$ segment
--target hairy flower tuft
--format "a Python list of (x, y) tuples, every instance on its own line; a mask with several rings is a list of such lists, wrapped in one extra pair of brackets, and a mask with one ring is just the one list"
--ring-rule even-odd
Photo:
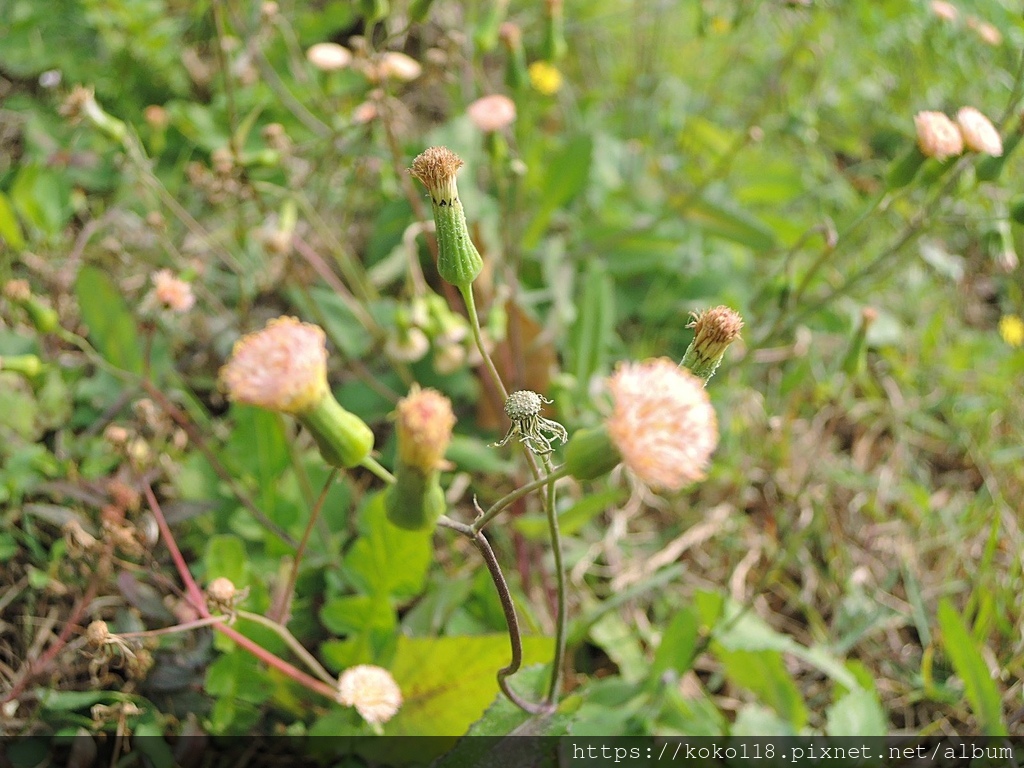
[(409, 172), (426, 186), (436, 204), (451, 204), (458, 196), (456, 182), (456, 173), (465, 164), (456, 153), (444, 146), (436, 146), (427, 149), (415, 158)]
[(195, 298), (190, 283), (180, 279), (167, 269), (157, 271), (151, 276), (154, 287), (154, 294), (157, 300), (161, 305), (174, 312), (183, 313), (191, 309), (195, 303)]
[(621, 363), (607, 382), (614, 401), (613, 412), (606, 422), (609, 435), (627, 467), (645, 484), (656, 490), (677, 490), (702, 478), (718, 439), (716, 416), (701, 380), (665, 357), (638, 363)]
[(963, 107), (958, 111), (956, 119), (966, 147), (972, 151), (997, 157), (1002, 155), (1003, 147), (1000, 135), (988, 118), (974, 107)]
[(956, 22), (959, 16), (959, 12), (956, 6), (952, 3), (945, 0), (932, 0), (930, 7), (932, 13), (937, 17), (948, 22)]
[(245, 336), (235, 344), (231, 357), (220, 373), (220, 379), (230, 399), (236, 402), (253, 405), (272, 410), (295, 414), (307, 411), (320, 402), (327, 394), (325, 333), (319, 327), (288, 316), (271, 320), (263, 330)]
[(742, 317), (729, 307), (722, 305), (705, 311), (691, 313), (693, 320), (687, 326), (695, 329), (695, 336), (689, 347), (681, 364), (706, 383), (718, 367), (728, 347), (739, 337), (743, 324)]
[(338, 685), (337, 701), (344, 706), (353, 706), (364, 720), (375, 726), (385, 723), (397, 713), (403, 701), (401, 691), (390, 672), (383, 668), (371, 665), (357, 665), (344, 671), (339, 678)]
[(499, 94), (492, 94), (478, 99), (471, 103), (467, 109), (470, 119), (476, 128), (485, 133), (500, 131), (510, 126), (516, 120), (516, 109), (515, 104), (509, 97)]
[(918, 145), (923, 155), (940, 160), (961, 154), (963, 150), (963, 139), (960, 131), (950, 118), (941, 112), (931, 111), (921, 111), (914, 117), (917, 134)]
[(409, 395), (399, 401), (396, 411), (397, 422), (398, 452), (401, 461), (426, 473), (435, 470), (442, 465), (456, 419), (449, 399), (434, 389), (421, 389), (414, 384)]

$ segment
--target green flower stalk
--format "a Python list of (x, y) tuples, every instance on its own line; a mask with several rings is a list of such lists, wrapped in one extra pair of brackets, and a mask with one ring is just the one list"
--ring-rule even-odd
[(680, 364), (689, 370), (706, 384), (718, 368), (728, 347), (739, 337), (743, 322), (741, 316), (733, 310), (724, 305), (697, 313), (692, 313), (693, 321), (685, 327), (695, 328), (695, 335)]
[(60, 108), (60, 114), (73, 122), (77, 122), (84, 119), (112, 139), (120, 143), (127, 139), (128, 129), (125, 123), (110, 115), (101, 108), (95, 99), (94, 90), (83, 86), (75, 86)]
[(546, 12), (543, 44), (542, 45), (543, 58), (555, 64), (565, 57), (568, 48), (565, 37), (564, 28), (564, 13), (563, 0), (545, 0), (547, 14)]
[(42, 333), (51, 333), (58, 327), (59, 319), (57, 312), (32, 293), (27, 280), (16, 279), (6, 283), (3, 290), (3, 295), (14, 304), (20, 307), (25, 311), (36, 330)]
[(429, 389), (421, 390), (415, 384), (409, 395), (401, 400), (396, 408), (397, 462), (395, 469), (395, 482), (386, 490), (385, 505), (388, 518), (394, 525), (407, 530), (421, 530), (433, 528), (439, 518), (446, 510), (446, 503), (439, 479), (441, 469), (445, 466), (444, 457), (456, 420), (449, 400), (437, 391)]
[(512, 22), (504, 22), (499, 28), (499, 38), (507, 50), (508, 54), (506, 62), (505, 83), (511, 91), (516, 92), (529, 84), (529, 79), (526, 55), (522, 40), (522, 32), (518, 25)]
[(444, 147), (431, 147), (415, 158), (409, 172), (423, 183), (430, 193), (438, 247), (438, 271), (443, 279), (456, 286), (465, 294), (482, 269), (483, 261), (470, 237), (462, 204), (458, 196), (456, 181), (456, 173), (464, 164), (457, 154)]
[(325, 333), (317, 326), (302, 322), (292, 317), (280, 317), (270, 321), (263, 330), (245, 336), (236, 343), (230, 359), (220, 372), (221, 383), (231, 400), (295, 416), (312, 434), (325, 461), (333, 467), (350, 468), (369, 461), (374, 440), (373, 433), (363, 421), (343, 408), (333, 396), (327, 383)]

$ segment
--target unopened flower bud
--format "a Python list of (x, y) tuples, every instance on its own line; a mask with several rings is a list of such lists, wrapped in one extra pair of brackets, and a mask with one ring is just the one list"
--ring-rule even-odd
[(236, 588), (232, 581), (224, 577), (219, 577), (210, 582), (207, 588), (207, 595), (214, 601), (220, 604), (228, 604), (233, 600), (237, 592)]
[(396, 409), (396, 426), (398, 445), (398, 456), (400, 461), (426, 472), (437, 469), (442, 466), (445, 452), (451, 439), (453, 427), (456, 421), (449, 399), (434, 389), (422, 389), (414, 385), (408, 396), (400, 400)]
[(509, 97), (499, 94), (492, 94), (478, 99), (471, 103), (467, 109), (467, 113), (475, 127), (482, 132), (489, 133), (503, 130), (511, 125), (516, 119), (516, 109), (515, 104)]
[(74, 123), (85, 119), (111, 138), (118, 142), (123, 141), (127, 134), (127, 127), (123, 122), (104, 112), (95, 99), (93, 89), (80, 86), (75, 86), (61, 107), (60, 114)]
[(307, 60), (316, 68), (325, 72), (336, 71), (348, 67), (352, 60), (352, 54), (347, 48), (332, 42), (325, 42), (313, 45), (307, 51)]
[(414, 59), (406, 54), (400, 52), (388, 51), (381, 56), (378, 68), (378, 72), (383, 78), (395, 80), (402, 82), (410, 82), (418, 78), (422, 73), (422, 65)]
[(468, 289), (483, 268), (483, 261), (469, 234), (462, 203), (459, 199), (455, 175), (464, 163), (455, 153), (444, 147), (431, 147), (414, 159), (410, 172), (426, 186), (431, 196), (438, 246), (438, 271), (443, 279), (464, 291)]
[(162, 269), (152, 275), (155, 299), (165, 308), (176, 313), (185, 313), (195, 305), (195, 297), (192, 291), (191, 284), (177, 277), (169, 269)]
[(0, 356), (0, 371), (7, 371), (20, 374), (28, 378), (32, 378), (38, 375), (42, 369), (42, 364), (38, 356), (31, 354), (25, 354), (21, 355)]
[(705, 383), (712, 377), (720, 364), (727, 348), (739, 337), (743, 324), (742, 319), (738, 313), (726, 306), (720, 306), (698, 313), (692, 313), (693, 321), (686, 326), (695, 328), (695, 335), (684, 356), (681, 365), (688, 369)]

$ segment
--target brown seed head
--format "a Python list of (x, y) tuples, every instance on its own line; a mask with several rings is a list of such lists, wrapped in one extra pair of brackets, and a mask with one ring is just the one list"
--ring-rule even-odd
[(458, 155), (446, 147), (439, 146), (429, 148), (414, 159), (409, 172), (426, 186), (436, 204), (450, 203), (457, 198), (456, 173), (465, 164)]

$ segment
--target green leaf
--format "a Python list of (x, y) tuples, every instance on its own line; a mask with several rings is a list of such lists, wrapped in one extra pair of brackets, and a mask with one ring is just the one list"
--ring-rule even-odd
[(826, 714), (826, 731), (829, 736), (885, 736), (888, 732), (887, 718), (875, 692), (864, 689), (857, 689), (848, 693), (830, 706)]
[(75, 289), (83, 319), (89, 330), (89, 337), (102, 356), (115, 367), (137, 373), (142, 372), (142, 355), (135, 322), (124, 301), (121, 292), (101, 269), (86, 265), (79, 271)]
[[(509, 639), (504, 633), (494, 635), (427, 638), (401, 637), (391, 670), (403, 693), (404, 703), (397, 716), (384, 727), (387, 735), (463, 735), (474, 721), (478, 720), (498, 692), (495, 672), (508, 664), (510, 658)], [(523, 637), (524, 665), (549, 662), (551, 658), (553, 647), (551, 638), (535, 636)], [(509, 679), (514, 689), (532, 700), (538, 700), (538, 693), (529, 683), (532, 676), (517, 674)]]
[(360, 509), (359, 522), (360, 536), (347, 554), (343, 564), (345, 572), (360, 591), (370, 595), (385, 594), (398, 599), (407, 599), (418, 595), (424, 587), (427, 571), (432, 560), (432, 530), (409, 531), (398, 528), (387, 520), (382, 493), (377, 493)]
[(12, 249), (19, 250), (25, 248), (25, 243), (21, 228), (10, 202), (9, 198), (0, 191), (0, 236)]
[(752, 691), (797, 732), (807, 724), (808, 713), (798, 688), (786, 669), (781, 652), (770, 650), (749, 651), (741, 650), (728, 650), (714, 642), (712, 647), (718, 659), (722, 662), (727, 677), (735, 684)]
[(944, 648), (957, 674), (963, 681), (967, 698), (979, 722), (979, 730), (986, 736), (1007, 736), (1007, 729), (1002, 717), (1002, 709), (1000, 693), (977, 646), (961, 616), (946, 598), (939, 603), (937, 616)]
[(699, 617), (693, 608), (685, 607), (676, 614), (663, 633), (661, 643), (656, 651), (649, 675), (651, 679), (659, 679), (667, 670), (672, 669), (681, 675), (691, 668), (697, 648), (700, 624)]
[(27, 164), (19, 170), (10, 188), (10, 201), (21, 216), (40, 231), (48, 235), (57, 235), (71, 212), (69, 200), (70, 191), (68, 181), (51, 169), (35, 164)]
[(540, 184), (542, 200), (539, 210), (522, 237), (522, 247), (527, 250), (536, 247), (554, 213), (582, 191), (586, 185), (589, 177), (593, 148), (593, 142), (590, 136), (584, 134), (574, 138), (556, 155), (543, 165), (545, 175)]
[(355, 634), (371, 627), (383, 628), (390, 631), (395, 627), (396, 619), (394, 610), (384, 595), (357, 595), (338, 597), (329, 600), (322, 609), (320, 615), (323, 624), (334, 633), (341, 635)]
[[(257, 482), (260, 506), (266, 511), (274, 510), (279, 493), (279, 485), (282, 473), (288, 468), (290, 462), (287, 438), (282, 417), (276, 413), (252, 406), (233, 404), (230, 412), (235, 426), (225, 449), (232, 454), (234, 466), (251, 475)], [(275, 520), (284, 524), (291, 521)]]
[(213, 536), (208, 540), (204, 556), (207, 583), (219, 577), (229, 578), (235, 586), (240, 588), (248, 582), (247, 555), (243, 544), (236, 536), (224, 534)]
[[(572, 536), (603, 511), (615, 506), (624, 499), (628, 492), (622, 488), (614, 488), (588, 495), (559, 515), (559, 523), (561, 535)], [(550, 533), (546, 515), (536, 514), (513, 519), (513, 526), (531, 540), (546, 540)]]
[(686, 219), (695, 224), (707, 233), (744, 245), (758, 252), (769, 251), (777, 245), (776, 237), (772, 229), (758, 218), (731, 203), (713, 201), (699, 197), (690, 202), (683, 214)]
[(748, 704), (740, 709), (730, 730), (730, 735), (736, 737), (754, 736), (759, 737), (782, 737), (798, 735), (792, 724), (771, 710), (755, 704)]
[(586, 391), (592, 376), (604, 370), (607, 352), (614, 330), (615, 320), (614, 297), (614, 283), (601, 261), (593, 259), (587, 263), (578, 315), (571, 329), (569, 348), (572, 352), (571, 370), (582, 392)]
[(591, 626), (590, 635), (595, 644), (601, 648), (616, 665), (623, 680), (630, 683), (634, 683), (642, 679), (648, 671), (646, 659), (637, 637), (635, 627), (631, 627), (615, 611), (606, 614)]

